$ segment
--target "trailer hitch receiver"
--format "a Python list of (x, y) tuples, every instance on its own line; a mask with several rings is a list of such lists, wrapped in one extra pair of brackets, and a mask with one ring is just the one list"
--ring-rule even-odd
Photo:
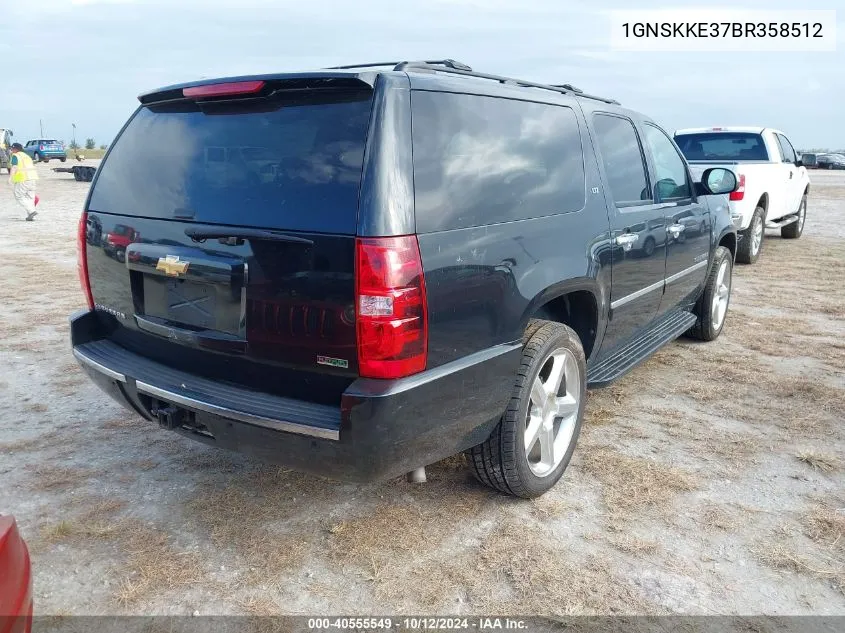
[(185, 421), (185, 411), (173, 406), (158, 406), (151, 411), (157, 418), (159, 426), (165, 429), (172, 430), (176, 429), (182, 426)]

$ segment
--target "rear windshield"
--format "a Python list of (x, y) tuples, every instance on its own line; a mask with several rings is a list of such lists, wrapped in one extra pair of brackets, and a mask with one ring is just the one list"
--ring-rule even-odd
[(204, 105), (184, 102), (141, 107), (114, 145), (101, 169), (89, 202), (89, 210), (134, 216), (281, 229), (355, 234), (357, 222), (357, 203), (371, 103), (371, 91), (347, 92), (305, 97), (279, 97), (271, 101)]
[(54, 144), (58, 144), (58, 141), (54, 140), (44, 140), (40, 142), (43, 144), (51, 145)]
[(768, 160), (768, 154), (760, 134), (750, 133), (718, 132), (714, 133), (682, 134), (675, 136), (675, 140), (685, 157), (690, 161), (699, 160), (739, 161), (746, 160)]

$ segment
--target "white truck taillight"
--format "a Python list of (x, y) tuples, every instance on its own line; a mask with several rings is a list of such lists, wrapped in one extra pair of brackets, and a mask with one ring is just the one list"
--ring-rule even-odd
[(744, 199), (746, 182), (746, 178), (744, 174), (738, 174), (738, 184), (737, 189), (733, 192), (729, 194), (729, 199), (732, 201), (740, 201)]

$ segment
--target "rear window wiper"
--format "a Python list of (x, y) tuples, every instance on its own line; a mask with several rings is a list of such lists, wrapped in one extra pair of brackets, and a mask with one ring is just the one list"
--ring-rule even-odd
[(199, 242), (209, 239), (218, 239), (221, 243), (231, 245), (241, 245), (245, 239), (253, 239), (294, 243), (312, 246), (314, 242), (308, 239), (268, 230), (245, 228), (226, 228), (222, 227), (217, 229), (189, 228), (185, 229), (185, 234), (193, 240)]

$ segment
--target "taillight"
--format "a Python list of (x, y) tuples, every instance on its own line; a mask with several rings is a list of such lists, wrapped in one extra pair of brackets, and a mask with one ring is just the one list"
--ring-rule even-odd
[(183, 90), (183, 96), (187, 98), (208, 97), (231, 96), (250, 94), (255, 94), (259, 92), (263, 89), (265, 82), (260, 80), (253, 81), (231, 82), (215, 84), (211, 84), (185, 88)]
[(87, 212), (83, 212), (79, 221), (77, 239), (78, 269), (79, 277), (83, 292), (87, 301), (89, 310), (94, 310), (94, 302), (89, 279), (87, 261)]
[(424, 370), (427, 362), (427, 316), (425, 287), (419, 247), (415, 236), (380, 238), (357, 238), (356, 243), (356, 320), (359, 372), (362, 377), (388, 379), (404, 377)]
[(40, 145), (39, 148), (39, 149), (43, 151), (45, 148), (45, 146), (44, 145)]
[(732, 201), (740, 201), (744, 199), (745, 191), (746, 178), (744, 174), (740, 174), (738, 177), (738, 184), (737, 189), (729, 194), (729, 199)]

